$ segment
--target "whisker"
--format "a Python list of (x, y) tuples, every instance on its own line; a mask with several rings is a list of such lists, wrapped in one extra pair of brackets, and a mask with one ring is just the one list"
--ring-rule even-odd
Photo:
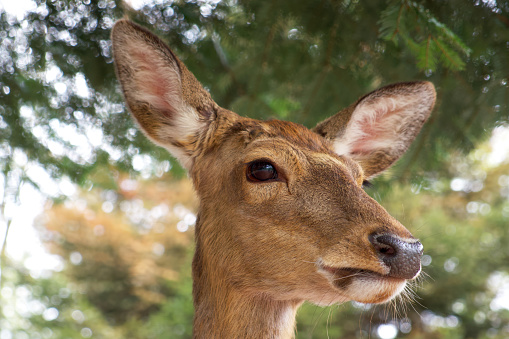
[(428, 225), (428, 224), (427, 222), (423, 222), (422, 224), (418, 226), (414, 226), (416, 231), (418, 231), (423, 227)]
[(316, 262), (309, 261), (303, 260), (301, 260), (302, 262), (309, 263), (316, 265)]
[(359, 338), (362, 338), (362, 320), (364, 312), (364, 307), (361, 311), (359, 318), (359, 325), (358, 323), (359, 329)]
[(424, 282), (425, 281), (428, 279), (433, 280), (431, 281), (435, 281), (435, 280), (431, 275), (424, 271), (421, 271), (421, 273), (417, 279), (420, 281)]
[[(320, 307), (321, 311), (320, 313), (316, 318), (316, 320), (312, 329), (311, 335), (315, 330), (318, 324), (320, 319), (323, 315), (325, 313), (326, 309), (325, 307)], [(323, 293), (321, 298), (320, 299), (320, 305), (326, 295), (326, 293)], [(314, 313), (313, 312), (313, 317), (314, 317), (318, 308), (319, 307), (316, 307)], [(329, 307), (331, 304), (332, 303), (329, 303)]]
[(338, 278), (334, 278), (333, 281), (337, 281), (352, 277), (359, 276), (362, 274), (360, 273), (356, 273), (346, 276)]
[(327, 318), (326, 328), (327, 338), (330, 339), (329, 333), (330, 317), (331, 319), (332, 308), (329, 308), (329, 314)]
[(420, 237), (419, 241), (420, 240), (424, 240), (428, 239), (442, 235), (443, 235), (446, 233), (442, 231), (441, 232), (437, 232), (432, 234), (430, 234), (424, 237)]

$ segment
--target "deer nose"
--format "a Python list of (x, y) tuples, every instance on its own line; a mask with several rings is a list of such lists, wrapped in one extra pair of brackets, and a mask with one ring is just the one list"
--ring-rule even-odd
[(388, 276), (403, 279), (411, 279), (417, 276), (421, 268), (421, 259), (423, 252), (423, 246), (418, 240), (404, 240), (398, 237), (393, 236), (389, 234), (380, 234), (378, 235), (370, 235), (369, 239), (376, 251), (379, 257), (390, 269)]

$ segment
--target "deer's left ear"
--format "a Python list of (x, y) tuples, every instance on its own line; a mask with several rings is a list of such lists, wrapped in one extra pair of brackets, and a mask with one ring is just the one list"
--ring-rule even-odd
[(127, 20), (119, 20), (114, 26), (112, 32), (112, 40), (113, 52), (117, 74), (126, 102), (132, 115), (146, 135), (157, 144), (165, 148), (178, 159), (181, 164), (188, 170), (193, 166), (195, 155), (202, 149), (202, 140), (216, 117), (217, 105), (195, 77), (167, 46), (157, 36), (145, 29)]
[(317, 125), (313, 131), (333, 142), (334, 150), (340, 155), (349, 156), (360, 163), (367, 178), (374, 177), (389, 167), (404, 154), (420, 131), (423, 125), (428, 118), (435, 104), (436, 94), (433, 84), (429, 82), (411, 82), (409, 83), (398, 83), (381, 88), (364, 96), (352, 105)]

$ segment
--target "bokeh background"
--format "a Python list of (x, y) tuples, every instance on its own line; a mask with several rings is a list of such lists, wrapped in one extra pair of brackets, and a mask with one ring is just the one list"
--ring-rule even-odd
[(298, 313), (298, 338), (509, 338), (509, 0), (340, 1), (154, 0), (0, 0), (0, 339), (27, 338), (191, 338), (192, 310), (190, 271), (197, 203), (190, 181), (176, 161), (165, 151), (150, 144), (135, 126), (122, 102), (112, 66), (110, 30), (116, 19), (126, 16), (162, 36), (221, 105), (249, 117), (288, 119), (311, 127), (377, 87), (397, 81), (428, 80), (435, 84), (438, 94), (435, 111), (410, 150), (389, 173), (377, 178), (368, 192), (424, 242), (423, 278), (413, 285), (414, 296), (381, 306), (352, 303), (321, 308), (306, 304)]

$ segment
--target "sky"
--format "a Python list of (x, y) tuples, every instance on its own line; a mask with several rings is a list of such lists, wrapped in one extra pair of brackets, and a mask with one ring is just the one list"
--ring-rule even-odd
[(35, 1), (31, 0), (0, 0), (0, 8), (4, 9), (8, 13), (15, 16), (20, 20), (24, 17), (27, 12), (36, 7)]

